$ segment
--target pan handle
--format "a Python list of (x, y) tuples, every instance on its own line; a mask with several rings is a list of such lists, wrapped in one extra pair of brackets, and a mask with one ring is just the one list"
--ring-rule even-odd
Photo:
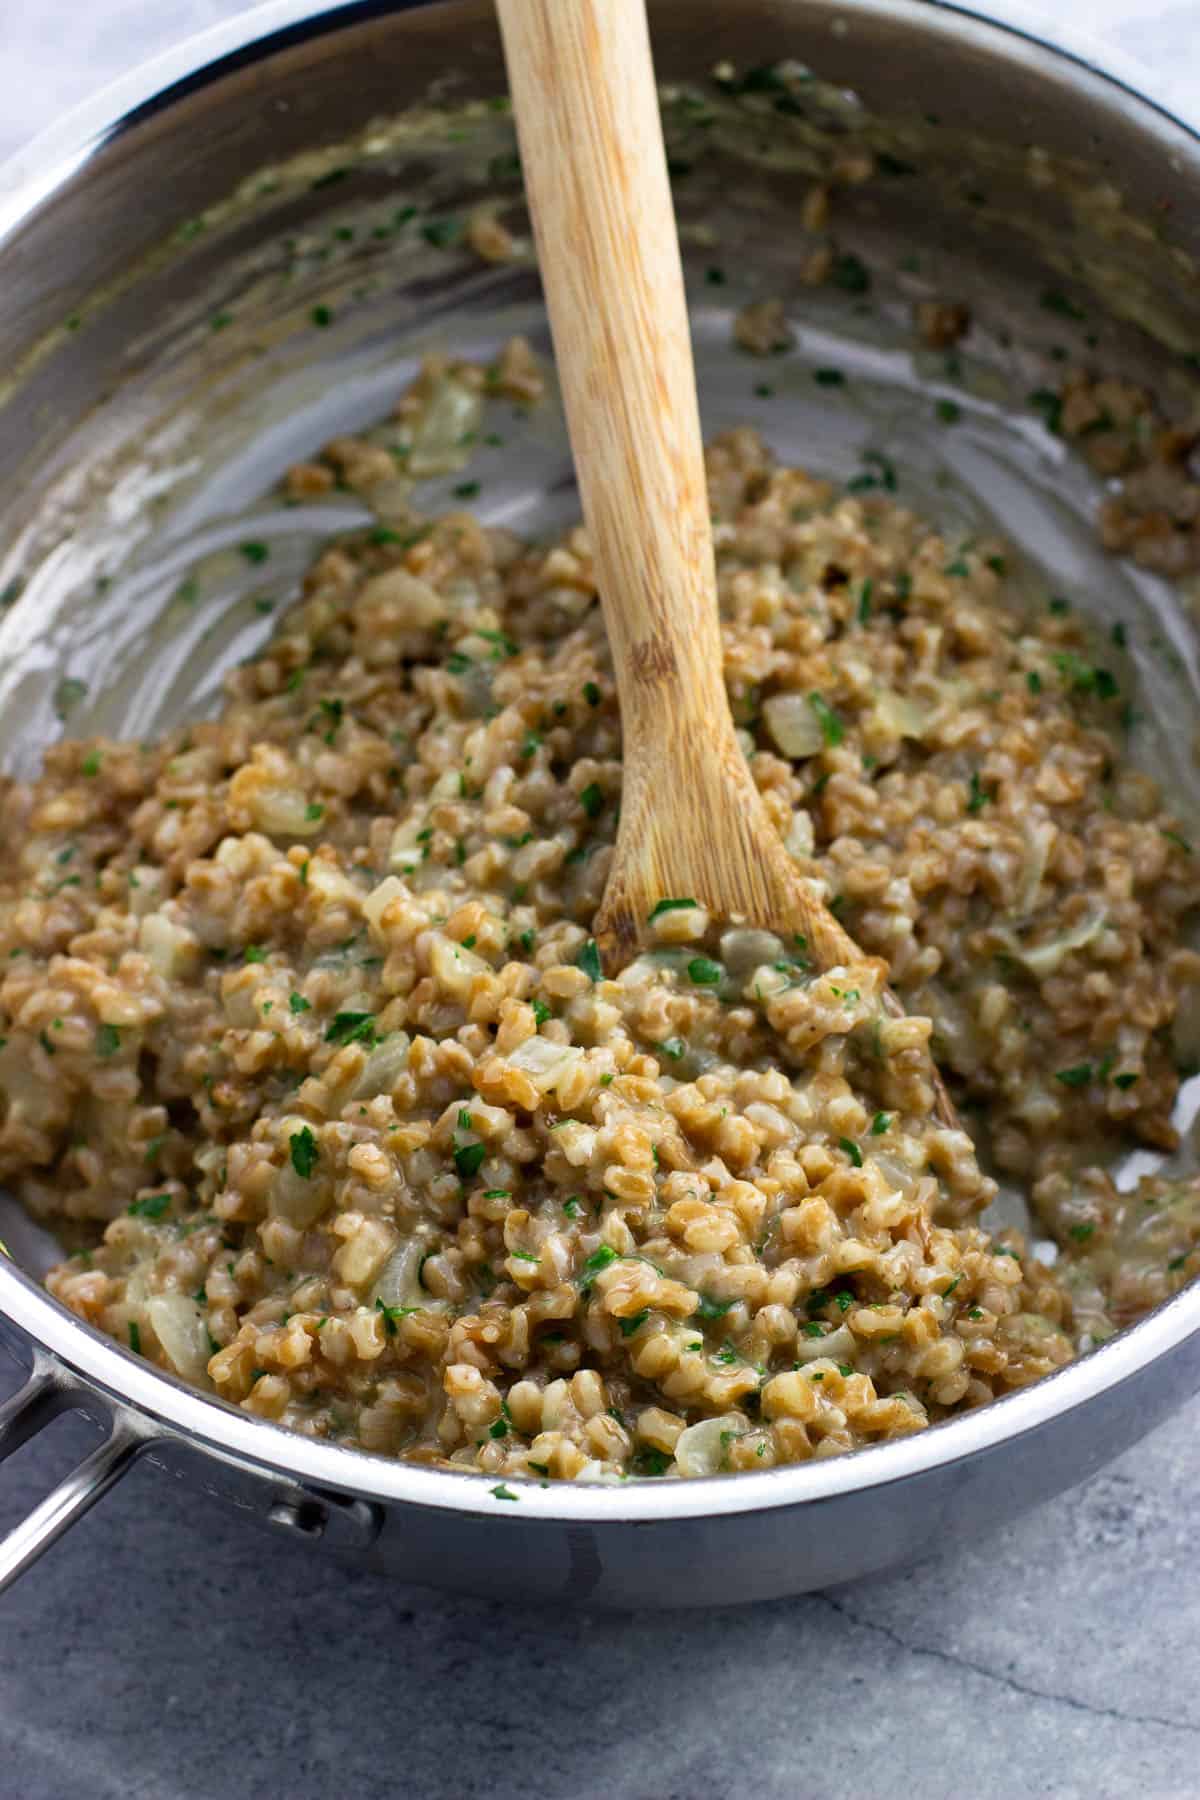
[[(103, 1443), (79, 1463), (29, 1514), (0, 1539), (0, 1593), (4, 1592), (22, 1573), (125, 1474), (148, 1441), (119, 1414), (108, 1411), (109, 1431)], [(49, 1424), (59, 1413), (79, 1403), (81, 1395), (69, 1385), (53, 1360), (38, 1351), (27, 1383), (0, 1408), (0, 1463)]]

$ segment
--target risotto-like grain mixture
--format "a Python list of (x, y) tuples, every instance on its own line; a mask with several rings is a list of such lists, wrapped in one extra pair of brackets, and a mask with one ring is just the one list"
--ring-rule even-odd
[[(223, 714), (155, 744), (65, 741), (48, 750), (41, 779), (0, 793), (0, 1172), (36, 1215), (104, 1236), (51, 1273), (50, 1289), (77, 1313), (191, 1383), (303, 1432), (390, 1455), (543, 1479), (764, 1469), (905, 1433), (1039, 1377), (1173, 1289), (1192, 1271), (1200, 1208), (1186, 1183), (1119, 1197), (1096, 1164), (1132, 1141), (1169, 1148), (1177, 1076), (1164, 1043), (1180, 993), (1200, 969), (1178, 938), (1200, 880), (1181, 826), (1124, 756), (1127, 685), (1118, 650), (1102, 658), (1064, 602), (1031, 612), (1008, 588), (1003, 544), (950, 543), (893, 501), (887, 459), (850, 495), (774, 463), (758, 437), (740, 430), (709, 453), (729, 691), (770, 816), (868, 954), (884, 956), (913, 1017), (883, 1015), (872, 965), (819, 973), (801, 944), (723, 926), (686, 895), (670, 896), (652, 919), (653, 949), (606, 981), (591, 936), (621, 802), (619, 717), (585, 534), (533, 549), (459, 511), (411, 533), (366, 529), (326, 550), (265, 654), (231, 674)], [(996, 1166), (1029, 1186), (1069, 1257), (1066, 1279), (971, 1222), (993, 1193), (965, 1136), (937, 1126), (927, 1078), (931, 1042)], [(289, 478), (295, 493), (372, 483), (372, 444), (345, 440)]]

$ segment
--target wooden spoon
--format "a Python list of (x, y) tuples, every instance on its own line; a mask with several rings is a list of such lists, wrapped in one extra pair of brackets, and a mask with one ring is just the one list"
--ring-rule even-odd
[[(646, 940), (650, 914), (663, 898), (694, 897), (719, 919), (801, 937), (821, 968), (884, 963), (864, 955), (798, 872), (769, 817), (738, 742), (724, 686), (714, 556), (687, 309), (644, 0), (497, 0), (524, 172), (585, 521), (590, 535), (621, 705), (624, 773), (620, 825), (594, 934), (606, 967), (617, 971)], [(945, 1122), (958, 1125), (939, 1082), (938, 1110)], [(890, 1011), (903, 1011), (885, 989)]]

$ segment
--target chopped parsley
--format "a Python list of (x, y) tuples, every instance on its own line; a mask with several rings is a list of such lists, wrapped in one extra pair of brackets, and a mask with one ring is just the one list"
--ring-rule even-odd
[(734, 1304), (732, 1300), (723, 1301), (708, 1295), (701, 1293), (698, 1305), (691, 1316), (710, 1321), (719, 1319), (725, 1316)]
[(576, 966), (582, 969), (592, 982), (598, 982), (602, 977), (602, 967), (599, 952), (595, 940), (589, 938), (585, 943), (575, 959)]
[(825, 743), (830, 747), (835, 747), (842, 742), (844, 735), (844, 728), (837, 714), (820, 694), (814, 691), (808, 695), (809, 703), (819, 723)]
[(420, 1310), (412, 1306), (400, 1307), (389, 1306), (381, 1299), (376, 1299), (375, 1308), (382, 1316), (385, 1329), (389, 1336), (394, 1335), (397, 1329), (397, 1322), (402, 1318)]
[(858, 492), (881, 488), (889, 492), (895, 492), (898, 484), (895, 467), (890, 458), (880, 451), (869, 449), (862, 453), (861, 461), (867, 466), (864, 472), (852, 478), (847, 484), (848, 492)]
[(583, 696), (589, 706), (594, 708), (600, 706), (602, 695), (599, 687), (594, 681), (589, 681), (584, 684), (582, 691)]
[(665, 898), (657, 902), (648, 916), (648, 922), (652, 923), (660, 916), (669, 912), (677, 910), (693, 909), (697, 907), (698, 903), (694, 898), (684, 897)]
[(612, 1263), (617, 1260), (617, 1252), (607, 1245), (602, 1245), (586, 1259), (583, 1265), (583, 1278), (580, 1285), (581, 1294), (586, 1295), (590, 1292), (596, 1275)]
[(1111, 699), (1119, 694), (1119, 686), (1112, 674), (1106, 669), (1090, 665), (1071, 650), (1054, 654), (1053, 661), (1065, 685), (1073, 692), (1094, 693), (1098, 699)]
[(297, 1015), (311, 1010), (311, 1003), (300, 994), (293, 991), (289, 997), (289, 1008), (292, 1014)]
[(511, 1491), (505, 1484), (501, 1483), (488, 1490), (492, 1496), (499, 1500), (516, 1502), (519, 1496)]
[(97, 1055), (103, 1058), (110, 1058), (119, 1051), (121, 1043), (119, 1027), (102, 1022), (98, 1027), (95, 1036), (95, 1047)]
[(604, 797), (601, 788), (593, 781), (587, 785), (581, 792), (579, 796), (580, 803), (588, 817), (593, 819), (597, 817), (603, 809)]
[(838, 1142), (839, 1146), (848, 1157), (854, 1167), (860, 1169), (863, 1165), (863, 1159), (861, 1150), (857, 1143), (847, 1137), (839, 1137)]
[(486, 1147), (481, 1141), (460, 1147), (454, 1151), (454, 1162), (460, 1178), (465, 1181), (475, 1177), (486, 1157)]
[(891, 1116), (885, 1112), (879, 1110), (873, 1117), (870, 1128), (870, 1135), (882, 1135), (889, 1129), (891, 1122)]
[(844, 372), (838, 367), (819, 367), (812, 370), (813, 380), (819, 385), (829, 387), (845, 385), (846, 378)]
[(127, 1208), (130, 1215), (155, 1220), (161, 1219), (170, 1206), (170, 1194), (158, 1194), (135, 1201)]
[(310, 1127), (304, 1126), (299, 1132), (292, 1134), (289, 1141), (290, 1157), (293, 1168), (298, 1175), (305, 1179), (311, 1179), (318, 1160), (319, 1150), (315, 1136)]
[(369, 1012), (345, 1011), (336, 1013), (325, 1031), (325, 1042), (342, 1045), (361, 1041), (369, 1046), (375, 1042), (375, 1016)]
[(970, 778), (967, 810), (971, 814), (976, 814), (983, 810), (984, 805), (992, 801), (995, 797), (985, 789), (977, 771), (973, 771)]
[(689, 978), (697, 986), (712, 986), (720, 983), (724, 972), (721, 964), (707, 957), (699, 956), (688, 961), (687, 970)]
[(263, 564), (268, 560), (270, 553), (268, 546), (260, 541), (251, 541), (241, 542), (238, 546), (241, 556), (250, 564), (256, 566)]
[(1044, 423), (1050, 432), (1056, 434), (1060, 432), (1062, 408), (1061, 397), (1051, 389), (1039, 388), (1028, 394), (1028, 404), (1042, 415)]
[(1093, 1078), (1094, 1071), (1091, 1063), (1083, 1063), (1056, 1072), (1055, 1079), (1065, 1086), (1071, 1088), (1078, 1088), (1088, 1085)]
[(830, 273), (830, 279), (833, 285), (849, 293), (862, 294), (869, 290), (871, 283), (871, 274), (860, 258), (851, 253), (844, 253), (835, 258)]
[(137, 1322), (130, 1321), (128, 1325), (128, 1333), (130, 1348), (136, 1355), (141, 1353), (140, 1331)]
[(422, 225), (421, 234), (427, 243), (436, 248), (448, 248), (456, 244), (462, 237), (464, 228), (461, 220), (453, 215), (447, 215), (440, 218), (432, 218)]
[(1060, 291), (1048, 288), (1041, 294), (1041, 304), (1044, 309), (1065, 318), (1077, 321), (1083, 320), (1086, 316), (1084, 309)]
[(649, 1318), (649, 1309), (643, 1309), (631, 1317), (619, 1319), (619, 1324), (622, 1337), (628, 1338), (635, 1334)]
[(654, 1448), (645, 1448), (636, 1453), (633, 1464), (634, 1470), (639, 1475), (655, 1477), (664, 1475), (671, 1466), (673, 1459), (669, 1454)]

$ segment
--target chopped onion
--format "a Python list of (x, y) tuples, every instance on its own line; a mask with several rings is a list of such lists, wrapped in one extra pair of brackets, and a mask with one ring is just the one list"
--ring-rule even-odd
[(746, 1434), (750, 1422), (741, 1413), (731, 1413), (720, 1417), (706, 1419), (685, 1429), (680, 1435), (675, 1446), (675, 1461), (680, 1474), (686, 1477), (708, 1476), (720, 1473), (726, 1461), (729, 1440)]
[(403, 568), (392, 568), (372, 577), (364, 584), (358, 603), (364, 614), (380, 606), (410, 629), (425, 630), (438, 625), (449, 615), (446, 601), (426, 582)]
[(739, 927), (735, 927), (724, 932), (720, 938), (719, 949), (720, 959), (732, 979), (744, 978), (763, 964), (769, 964), (784, 957), (785, 949), (781, 939), (769, 931)]
[(875, 717), (890, 734), (902, 738), (920, 739), (928, 729), (932, 715), (930, 710), (911, 698), (885, 688), (876, 695), (873, 709)]
[(574, 1476), (573, 1481), (601, 1485), (620, 1486), (625, 1484), (625, 1476), (596, 1459), (590, 1459)]
[(817, 754), (824, 746), (824, 736), (821, 724), (807, 696), (795, 692), (769, 696), (763, 704), (763, 718), (770, 734), (779, 749), (788, 757), (801, 758)]
[(490, 971), (490, 965), (469, 949), (437, 932), (433, 934), (430, 951), (431, 967), (435, 979), (444, 992), (456, 1000), (465, 1002), (477, 977)]
[(372, 1050), (352, 1091), (352, 1098), (362, 1100), (391, 1092), (408, 1063), (410, 1040), (408, 1033), (397, 1031), (390, 1034)]
[(424, 859), (425, 846), (416, 840), (422, 828), (420, 814), (414, 814), (407, 822), (398, 826), (393, 834), (389, 851), (389, 866), (393, 871), (411, 872), (419, 869)]
[(508, 1062), (528, 1075), (539, 1092), (547, 1093), (556, 1089), (562, 1080), (576, 1068), (583, 1054), (579, 1047), (560, 1044), (539, 1035), (528, 1039), (509, 1055)]
[(870, 1160), (880, 1171), (891, 1186), (897, 1189), (906, 1199), (910, 1199), (914, 1191), (918, 1177), (912, 1168), (897, 1156), (889, 1152), (871, 1150)]
[(320, 833), (323, 827), (323, 808), (311, 809), (308, 796), (302, 789), (294, 787), (268, 787), (259, 791), (254, 797), (252, 809), (255, 822), (266, 835), (287, 839), (311, 837)]
[(477, 431), (482, 414), (482, 400), (480, 394), (447, 375), (437, 381), (416, 431), (406, 468), (413, 477), (420, 478), (452, 472), (465, 466), (471, 454), (470, 441)]
[(1027, 916), (1032, 910), (1048, 864), (1049, 857), (1057, 837), (1057, 828), (1050, 820), (1034, 819), (1021, 823), (1027, 847), (1027, 856), (1013, 909), (1014, 914), (1019, 918)]
[[(302, 1177), (291, 1165), (290, 1161), (276, 1173), (269, 1199), (269, 1208), (272, 1215), (283, 1218), (299, 1228), (304, 1229), (313, 1224), (328, 1208), (330, 1197), (325, 1183), (318, 1179)], [(299, 1129), (301, 1121), (294, 1121), (293, 1128)]]
[(363, 902), (362, 910), (373, 932), (377, 938), (382, 936), (381, 920), (384, 913), (393, 900), (407, 896), (410, 892), (405, 883), (395, 876), (389, 876), (373, 889)]
[(207, 1364), (211, 1354), (204, 1315), (198, 1304), (183, 1294), (173, 1293), (151, 1297), (146, 1304), (146, 1313), (154, 1332), (168, 1359), (178, 1374), (187, 1380), (196, 1383), (204, 1381)]
[(806, 809), (801, 808), (794, 813), (785, 841), (785, 848), (790, 856), (797, 860), (808, 860), (813, 856), (815, 844), (812, 817)]
[(184, 977), (199, 955), (197, 942), (190, 932), (174, 924), (163, 911), (149, 914), (141, 920), (138, 937), (139, 948), (159, 975), (168, 980)]
[(1041, 977), (1054, 973), (1066, 956), (1092, 942), (1106, 925), (1106, 915), (1102, 912), (1086, 919), (1075, 927), (1044, 943), (1030, 947), (1023, 947), (1017, 940), (1010, 940), (1012, 955), (1034, 975)]
[(847, 1325), (843, 1324), (821, 1337), (810, 1337), (800, 1334), (792, 1350), (796, 1360), (805, 1363), (826, 1358), (844, 1362), (855, 1352), (857, 1345), (853, 1334)]
[(165, 877), (164, 870), (139, 863), (129, 873), (128, 907), (135, 917), (143, 917), (156, 909), (161, 901)]
[(422, 1261), (432, 1250), (432, 1235), (427, 1227), (420, 1227), (393, 1253), (381, 1271), (370, 1296), (372, 1305), (378, 1302), (389, 1308), (422, 1308), (428, 1310), (444, 1308), (449, 1302), (437, 1300), (420, 1286), (418, 1277)]

